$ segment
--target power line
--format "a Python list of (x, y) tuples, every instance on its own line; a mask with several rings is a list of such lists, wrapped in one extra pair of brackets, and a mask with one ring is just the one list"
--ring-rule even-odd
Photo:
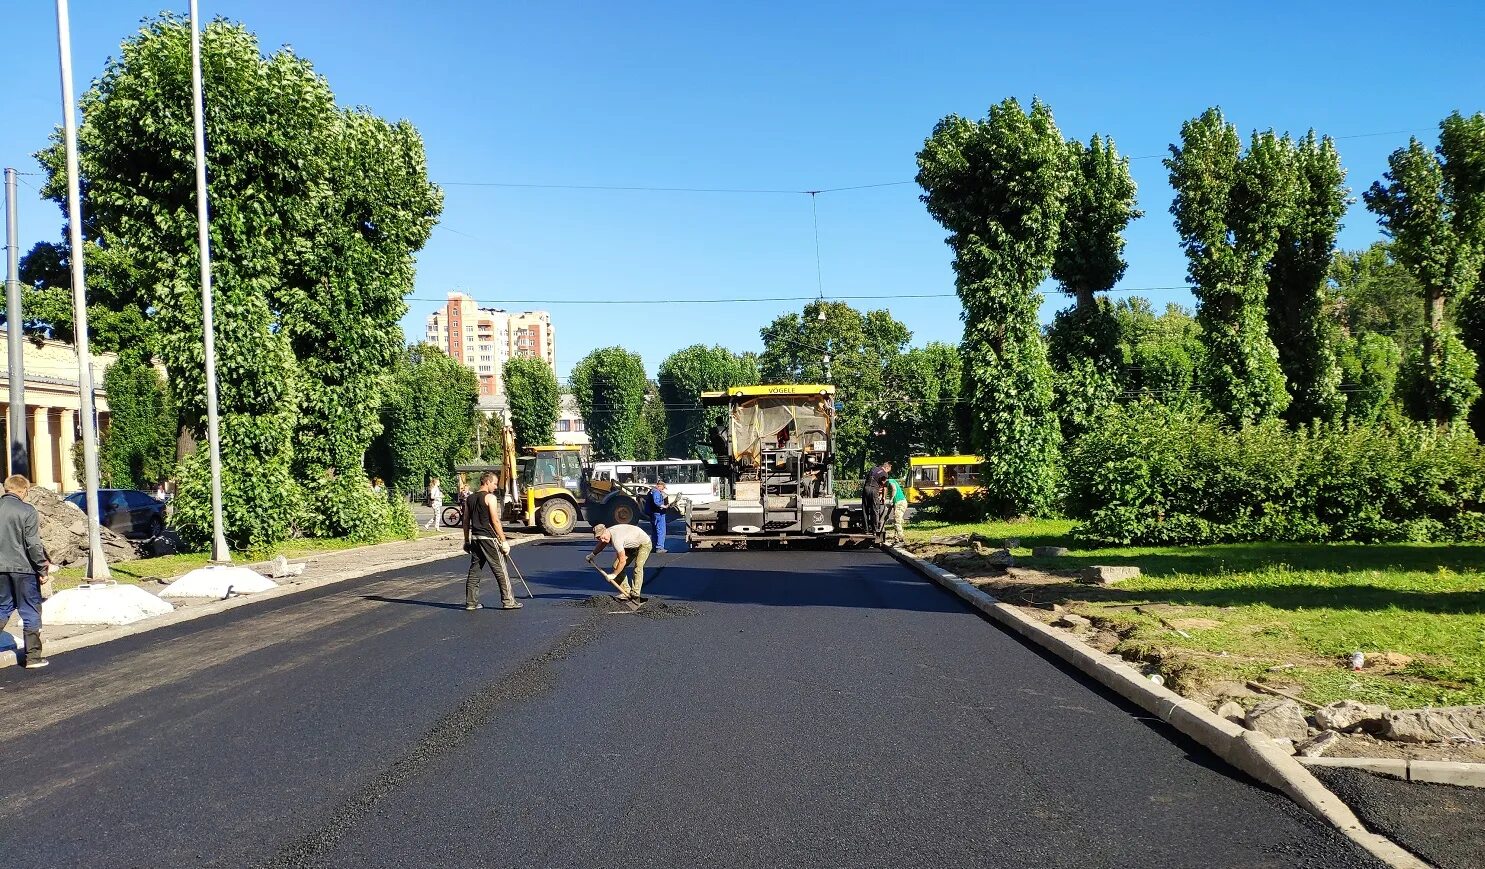
[[(680, 298), (615, 299), (593, 298), (571, 299), (550, 298), (540, 299), (504, 299), (476, 300), (477, 304), (524, 305), (650, 305), (760, 303), (806, 301), (817, 301), (825, 296), (798, 296), (710, 298)], [(829, 296), (827, 300), (874, 300), (887, 301), (907, 299), (958, 298), (957, 293), (942, 293), (853, 294)], [(1131, 293), (1193, 291), (1196, 287), (1188, 285), (1170, 285), (1172, 286), (1118, 287), (1105, 291), (1111, 293)], [(446, 302), (448, 298), (407, 296), (407, 301), (433, 301)]]

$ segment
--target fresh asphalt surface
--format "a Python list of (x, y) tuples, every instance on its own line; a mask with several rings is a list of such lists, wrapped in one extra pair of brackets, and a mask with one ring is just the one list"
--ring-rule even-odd
[(55, 657), (47, 671), (0, 670), (0, 860), (23, 867), (342, 866), (826, 867), (1075, 866), (1372, 866), (1370, 858), (1281, 797), (1230, 773), (1204, 751), (1034, 651), (879, 552), (709, 552), (656, 555), (651, 562), (652, 616), (578, 604), (602, 590), (602, 580), (581, 561), (586, 542), (572, 539), (532, 543), (513, 550), (537, 597), (517, 612), (462, 610), (462, 559), (342, 583)]

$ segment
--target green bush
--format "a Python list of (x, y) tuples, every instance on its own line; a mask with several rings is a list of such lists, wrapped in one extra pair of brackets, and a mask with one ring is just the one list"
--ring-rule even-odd
[(958, 489), (945, 489), (938, 492), (926, 495), (917, 504), (917, 511), (925, 517), (951, 523), (977, 522), (984, 520), (988, 513), (988, 505), (984, 497), (978, 493), (966, 497)]
[(1068, 509), (1073, 518), (1082, 520), (1073, 535), (1082, 540), (1122, 544), (1187, 544), (1264, 540), (1297, 541), (1419, 541), (1481, 538), (1485, 506), (1485, 450), (1469, 433), (1443, 433), (1424, 425), (1335, 427), (1290, 429), (1274, 419), (1234, 429), (1219, 423), (1204, 411), (1176, 409), (1149, 402), (1124, 408), (1110, 408), (1068, 454)]
[(318, 538), (335, 538), (342, 537), (365, 542), (379, 541), (386, 533), (388, 526), (388, 502), (386, 498), (370, 491), (370, 482), (363, 473), (328, 476), (299, 484), (301, 513), (298, 518), (298, 530), (304, 536)]

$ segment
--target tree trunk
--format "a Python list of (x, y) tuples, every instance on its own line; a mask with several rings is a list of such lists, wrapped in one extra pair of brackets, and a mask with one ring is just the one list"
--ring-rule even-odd
[(1423, 337), (1423, 364), (1429, 395), (1430, 416), (1436, 425), (1443, 426), (1448, 422), (1444, 415), (1445, 411), (1438, 399), (1439, 391), (1438, 379), (1442, 361), (1443, 329), (1445, 302), (1443, 294), (1438, 287), (1425, 287), (1424, 299), (1425, 311), (1425, 327)]

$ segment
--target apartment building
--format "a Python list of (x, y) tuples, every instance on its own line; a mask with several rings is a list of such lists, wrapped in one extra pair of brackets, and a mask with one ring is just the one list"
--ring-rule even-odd
[(507, 406), (503, 377), (504, 363), (511, 358), (540, 358), (555, 369), (555, 338), (549, 313), (542, 311), (510, 312), (500, 309), (479, 307), (474, 299), (460, 292), (449, 292), (447, 304), (428, 316), (426, 339), (475, 372), (479, 382), (480, 407), (487, 411), (503, 410)]

